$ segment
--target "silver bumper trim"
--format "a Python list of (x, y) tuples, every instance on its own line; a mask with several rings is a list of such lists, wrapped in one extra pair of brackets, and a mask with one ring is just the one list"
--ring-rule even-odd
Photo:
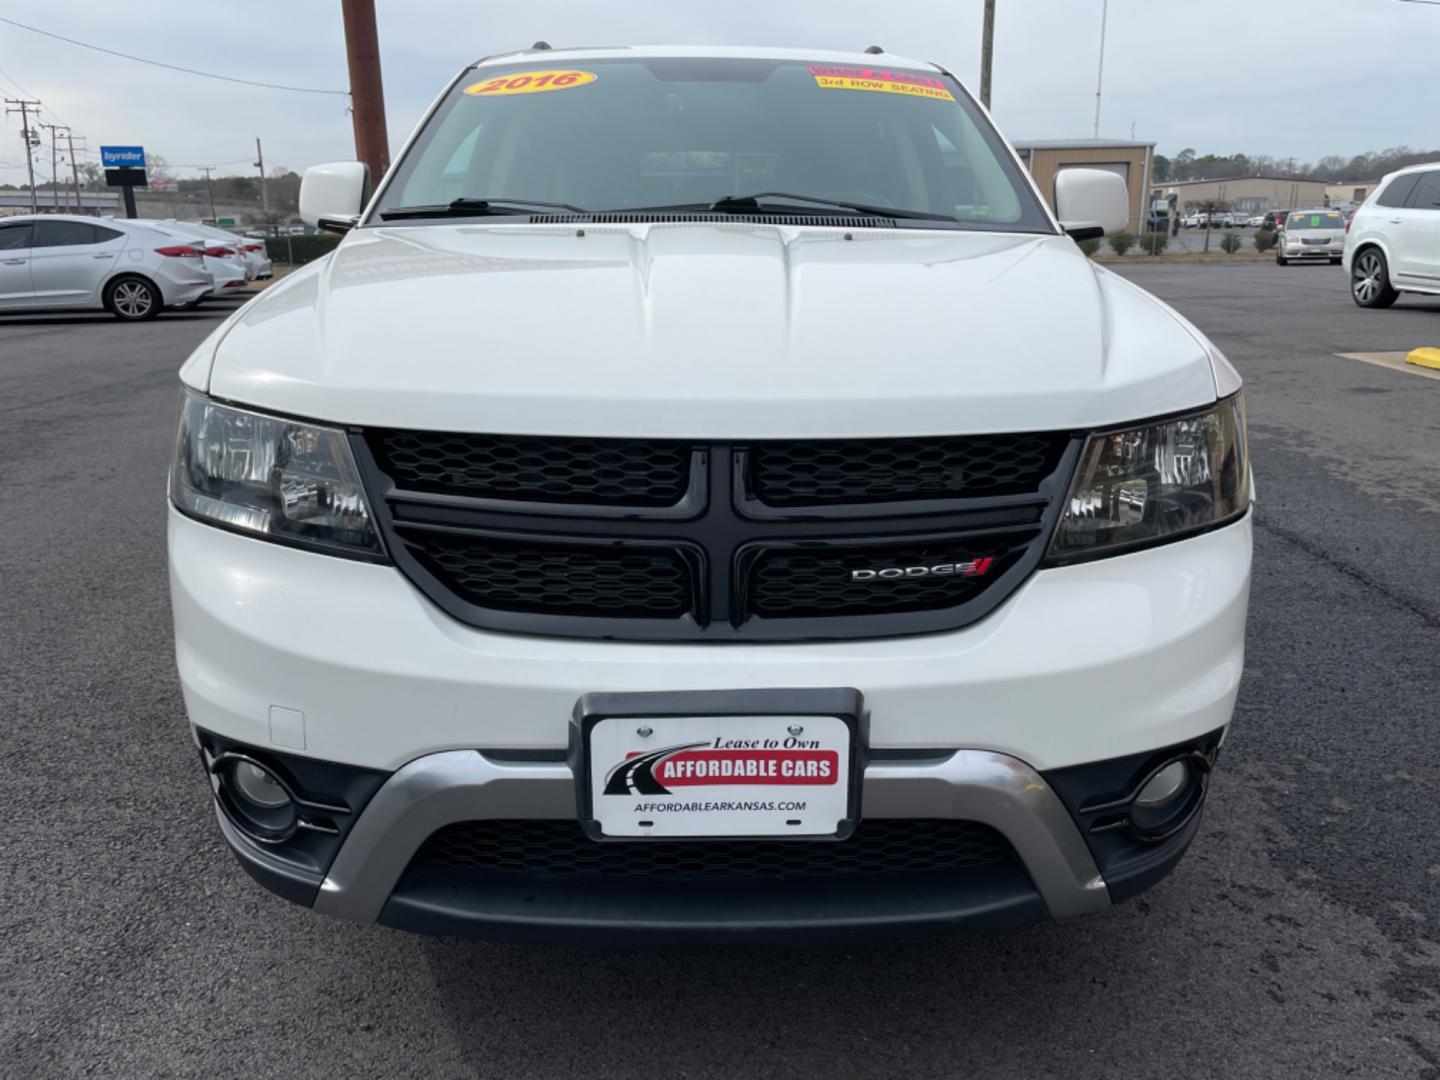
[[(567, 763), (497, 761), (475, 750), (455, 750), (424, 756), (403, 766), (381, 787), (354, 824), (318, 893), (316, 910), (362, 922), (375, 922), (417, 848), (436, 830), (453, 822), (490, 819), (563, 819), (577, 816), (573, 774)], [(1034, 769), (1012, 756), (981, 750), (958, 750), (942, 759), (870, 762), (863, 781), (862, 814), (868, 818), (935, 818), (972, 820), (992, 826), (1006, 836), (1018, 852), (1054, 919), (1095, 911), (1110, 905), (1108, 890), (1075, 823), (1057, 795)]]

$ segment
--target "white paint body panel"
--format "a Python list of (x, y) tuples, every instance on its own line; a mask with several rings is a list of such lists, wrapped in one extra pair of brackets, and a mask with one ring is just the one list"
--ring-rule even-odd
[(308, 553), (228, 533), (169, 512), (170, 575), (180, 677), (191, 723), (258, 747), (269, 745), (271, 706), (303, 712), (307, 756), (388, 770), (427, 753), (452, 749), (564, 749), (575, 701), (589, 692), (837, 686), (860, 688), (871, 712), (870, 737), (873, 747), (969, 747), (1009, 753), (1042, 770), (1132, 754), (1177, 743), (1228, 724), (1240, 679), (1251, 560), (1251, 518), (1202, 536), (1120, 557), (1038, 572), (986, 620), (956, 632), (881, 640), (774, 644), (650, 644), (556, 639), (481, 631), (455, 622), (423, 598), (394, 568)]
[(354, 231), (331, 257), (273, 286), (248, 307), (219, 344), (208, 383), (211, 394), (251, 406), (338, 423), (503, 433), (710, 438), (948, 434), (1103, 426), (1203, 405), (1216, 399), (1215, 379), (1207, 347), (1165, 308), (1122, 279), (1099, 270), (1066, 237), (910, 230), (840, 230), (701, 224), (588, 227), (444, 224)]

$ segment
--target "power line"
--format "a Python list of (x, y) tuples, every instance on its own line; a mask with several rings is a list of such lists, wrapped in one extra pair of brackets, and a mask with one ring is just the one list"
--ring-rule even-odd
[(141, 57), (74, 39), (0, 16), (0, 22), (34, 33), (94, 51), (174, 71), (217, 80), (264, 88), (293, 92), (316, 94), (349, 96), (349, 91), (295, 86), (241, 78), (186, 67)]
[(32, 110), (38, 114), (40, 104), (39, 100), (5, 98), (4, 103), (7, 118), (11, 113), (18, 112), (21, 117), (21, 136), (26, 150), (26, 164), (29, 177), (30, 200), (32, 213), (38, 212), (33, 167), (33, 147), (41, 141), (32, 131), (29, 120), (29, 115)]
[[(2, 69), (0, 69), (0, 75), (26, 98), (35, 98), (36, 96), (22, 86), (7, 73)], [(50, 114), (55, 121), (65, 127), (65, 122), (51, 109), (47, 106), (41, 106), (44, 111)]]

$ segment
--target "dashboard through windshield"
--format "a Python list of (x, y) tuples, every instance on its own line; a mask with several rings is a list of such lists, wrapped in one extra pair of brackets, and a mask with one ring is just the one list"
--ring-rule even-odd
[(470, 68), (431, 116), (377, 203), (380, 216), (416, 220), (433, 207), (436, 216), (507, 216), (545, 212), (543, 204), (586, 212), (725, 207), (759, 213), (886, 212), (923, 226), (1053, 233), (1053, 226), (1001, 140), (953, 78), (933, 70), (752, 58), (603, 58), (567, 63), (543, 53), (512, 64)]

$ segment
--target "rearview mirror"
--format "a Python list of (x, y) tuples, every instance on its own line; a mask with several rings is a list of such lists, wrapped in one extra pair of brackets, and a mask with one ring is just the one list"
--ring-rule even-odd
[(300, 216), (305, 223), (326, 231), (346, 232), (357, 223), (369, 194), (369, 168), (359, 161), (345, 161), (314, 166), (304, 171), (298, 200)]
[(1064, 231), (1077, 241), (1097, 238), (1124, 230), (1130, 219), (1130, 203), (1126, 181), (1115, 173), (1100, 169), (1066, 168), (1056, 174), (1054, 189), (1056, 215)]

